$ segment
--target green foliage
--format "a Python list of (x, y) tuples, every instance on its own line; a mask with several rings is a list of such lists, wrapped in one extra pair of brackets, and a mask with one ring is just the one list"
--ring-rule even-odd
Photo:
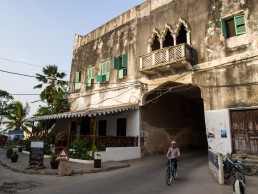
[(96, 159), (99, 159), (97, 158), (101, 156), (98, 151), (97, 147), (94, 143), (92, 146), (92, 151), (91, 149), (92, 154), (92, 158), (95, 158), (95, 151), (96, 153)]
[(44, 154), (46, 155), (50, 155), (51, 153), (51, 149), (50, 151), (51, 146), (50, 145), (52, 142), (51, 138), (47, 137), (46, 137), (41, 140), (44, 140)]
[(4, 149), (8, 151), (9, 150), (11, 150), (17, 146), (12, 142), (8, 142), (10, 143), (5, 144)]
[(36, 74), (36, 79), (41, 83), (34, 87), (34, 89), (38, 88), (40, 89), (44, 88), (40, 95), (41, 100), (46, 102), (48, 106), (43, 108), (48, 109), (50, 109), (50, 112), (45, 110), (43, 114), (41, 110), (38, 111), (39, 114), (43, 115), (45, 114), (51, 114), (63, 112), (69, 110), (70, 104), (69, 106), (68, 97), (68, 82), (61, 80), (67, 75), (63, 72), (58, 72), (58, 66), (54, 65), (47, 65), (47, 66), (43, 68), (43, 74)]
[(5, 117), (10, 113), (10, 109), (11, 107), (9, 102), (12, 100), (13, 100), (13, 96), (11, 95), (6, 91), (0, 89), (0, 103), (1, 101), (0, 106), (0, 126), (2, 122)]
[(32, 123), (27, 120), (27, 116), (29, 115), (30, 108), (27, 102), (25, 106), (24, 106), (22, 102), (16, 101), (12, 103), (11, 102), (11, 106), (10, 111), (8, 115), (6, 115), (6, 119), (8, 119), (2, 123), (8, 127), (4, 130), (14, 129), (15, 130), (22, 130), (28, 133), (30, 133), (29, 129), (27, 129), (33, 125), (30, 124)]
[(51, 153), (50, 156), (51, 161), (55, 161), (58, 156), (59, 155), (55, 153)]
[(74, 151), (69, 151), (69, 155), (71, 158), (87, 160), (92, 160), (93, 158), (88, 154), (87, 150), (88, 142), (87, 142), (83, 140), (76, 140), (72, 142), (71, 147), (71, 149)]
[(25, 139), (24, 141), (23, 139), (22, 146), (23, 150), (28, 151), (30, 151), (30, 147), (31, 141), (30, 139)]
[(46, 155), (50, 155), (51, 153), (50, 147), (51, 148), (50, 144), (52, 143), (52, 139), (48, 137), (39, 138), (35, 137), (30, 137), (30, 138), (23, 140), (22, 145), (23, 149), (26, 151), (30, 151), (31, 145), (31, 141), (44, 141), (44, 154)]

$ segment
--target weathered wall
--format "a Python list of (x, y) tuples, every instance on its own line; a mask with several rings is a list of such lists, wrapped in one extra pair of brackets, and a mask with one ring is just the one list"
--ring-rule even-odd
[[(137, 39), (136, 37), (137, 45), (137, 57), (146, 54), (147, 52), (148, 43), (154, 28), (158, 30), (161, 34), (164, 29), (166, 24), (170, 25), (174, 31), (175, 30), (180, 18), (186, 21), (190, 29), (191, 33), (191, 46), (196, 50), (199, 61), (201, 62), (205, 61), (204, 51), (204, 47), (202, 47), (203, 41), (203, 37), (205, 37), (205, 31), (207, 20), (208, 13), (207, 8), (207, 0), (181, 0), (179, 1), (169, 1), (171, 2), (166, 1), (167, 4), (161, 6), (160, 2), (156, 2), (156, 5), (160, 5), (160, 7), (156, 7), (156, 9), (151, 11), (149, 15), (145, 17), (139, 18), (137, 24)], [(156, 1), (152, 1), (153, 3)]]
[[(128, 102), (133, 103), (138, 102), (140, 89), (139, 85), (133, 81), (138, 79), (140, 75), (138, 69), (134, 67), (138, 60), (134, 57), (136, 50), (135, 40), (136, 28), (136, 21), (133, 20), (121, 26), (120, 26), (115, 29), (80, 47), (74, 51), (70, 80), (75, 80), (75, 71), (82, 71), (81, 83), (86, 83), (87, 68), (91, 66), (95, 66), (96, 75), (99, 75), (101, 71), (101, 62), (105, 60), (110, 60), (110, 80), (106, 83), (97, 83), (95, 79), (93, 87), (86, 89), (86, 84), (81, 84), (81, 90), (70, 95), (70, 99), (72, 100), (72, 110), (76, 110), (90, 108), (95, 108), (117, 104), (128, 103)], [(117, 70), (113, 69), (113, 57), (125, 54), (123, 53), (128, 53), (128, 62), (127, 77), (120, 79), (117, 78)], [(74, 84), (71, 84), (71, 91), (73, 91)], [(125, 83), (130, 80), (130, 83)]]
[[(208, 21), (206, 24), (207, 29), (205, 39), (205, 47), (207, 58), (209, 61), (221, 58), (222, 57), (230, 56), (244, 52), (250, 51), (257, 50), (258, 46), (258, 29), (257, 25), (258, 19), (258, 2), (255, 0), (223, 0), (221, 1), (208, 1)], [(247, 33), (242, 35), (229, 38), (225, 40), (221, 35), (221, 31), (220, 18), (230, 16), (240, 11), (244, 11), (246, 17), (246, 21)]]
[(252, 61), (248, 61), (248, 58), (242, 58), (243, 62), (236, 61), (234, 56), (226, 61), (233, 63), (229, 65), (221, 64), (219, 60), (217, 63), (219, 65), (224, 65), (211, 70), (196, 72), (193, 76), (193, 83), (197, 85), (201, 88), (205, 106), (205, 110), (217, 110), (226, 108), (241, 107), (249, 107), (257, 105), (258, 93), (258, 60), (251, 58)]

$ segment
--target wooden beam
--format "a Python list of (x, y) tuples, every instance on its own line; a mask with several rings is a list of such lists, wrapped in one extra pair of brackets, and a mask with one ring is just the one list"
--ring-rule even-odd
[(177, 74), (176, 70), (172, 67), (170, 67), (170, 70), (173, 75)]
[(71, 122), (72, 124), (72, 119), (70, 118), (68, 118), (68, 131), (69, 129), (68, 135), (67, 146), (68, 150), (69, 150), (71, 139), (71, 129), (72, 125)]
[(95, 146), (96, 140), (96, 129), (97, 125), (96, 116), (94, 116), (93, 119), (94, 119), (93, 126), (93, 143)]
[(155, 69), (155, 73), (160, 77), (163, 77), (162, 73), (160, 71), (156, 70)]

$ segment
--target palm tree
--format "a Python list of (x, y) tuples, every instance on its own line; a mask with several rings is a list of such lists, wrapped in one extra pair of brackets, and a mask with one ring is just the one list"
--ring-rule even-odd
[(10, 109), (10, 105), (9, 101), (13, 100), (13, 96), (11, 95), (6, 91), (0, 89), (0, 127), (4, 117), (9, 114)]
[(42, 92), (41, 91), (40, 97), (42, 101), (45, 101), (51, 106), (52, 110), (55, 102), (55, 97), (61, 93), (63, 93), (63, 88), (66, 84), (67, 86), (67, 82), (60, 80), (63, 79), (66, 75), (67, 74), (63, 72), (59, 73), (58, 70), (58, 66), (54, 65), (47, 65), (47, 66), (43, 68), (43, 75), (39, 74), (36, 74), (36, 79), (41, 83), (35, 86), (34, 89), (39, 88), (43, 88), (43, 85), (47, 85), (46, 86)]
[(27, 102), (25, 106), (23, 106), (23, 103), (18, 101), (16, 101), (12, 103), (11, 106), (10, 115), (9, 113), (6, 117), (7, 120), (2, 123), (7, 127), (4, 131), (11, 129), (18, 130), (22, 130), (28, 133), (31, 133), (28, 128), (32, 126), (30, 122), (26, 119), (29, 114), (30, 109), (28, 104)]

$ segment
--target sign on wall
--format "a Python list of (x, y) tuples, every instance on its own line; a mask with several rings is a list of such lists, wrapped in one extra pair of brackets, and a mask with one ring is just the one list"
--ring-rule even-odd
[(209, 150), (208, 151), (208, 157), (210, 162), (218, 169), (219, 169), (219, 165), (218, 156)]

